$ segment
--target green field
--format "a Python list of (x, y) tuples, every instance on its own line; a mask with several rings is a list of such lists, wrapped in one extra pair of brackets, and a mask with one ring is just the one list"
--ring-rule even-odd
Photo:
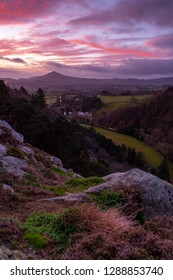
[[(140, 151), (144, 154), (146, 159), (150, 165), (156, 168), (159, 166), (163, 158), (163, 157), (160, 153), (156, 151), (150, 146), (141, 141), (137, 140), (136, 138), (119, 133), (96, 127), (94, 127), (95, 130), (106, 137), (106, 138), (110, 139), (116, 144), (120, 145), (124, 144), (128, 147), (135, 148), (136, 151)], [(173, 163), (169, 162), (169, 164), (171, 180), (173, 180)], [(88, 127), (90, 126), (85, 126)]]
[(123, 108), (128, 106), (132, 106), (143, 100), (148, 97), (150, 97), (147, 95), (143, 95), (139, 96), (104, 96), (99, 96), (102, 101), (105, 105), (97, 111), (97, 115), (98, 114), (105, 112), (116, 110), (120, 108)]

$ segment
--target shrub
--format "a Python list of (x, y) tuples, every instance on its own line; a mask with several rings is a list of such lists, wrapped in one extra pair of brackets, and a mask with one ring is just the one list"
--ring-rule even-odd
[(30, 215), (23, 226), (23, 228), (29, 232), (47, 233), (49, 229), (50, 228), (52, 227), (56, 220), (56, 215), (51, 213), (47, 213), (41, 212), (43, 213), (38, 213)]
[(113, 260), (119, 259), (124, 260), (134, 260), (155, 259), (153, 260), (162, 259), (172, 259), (173, 255), (173, 243), (169, 240), (161, 240), (158, 236), (146, 231), (140, 226), (138, 227), (132, 227), (124, 231), (118, 230), (113, 232), (105, 232), (104, 230), (90, 233), (92, 234), (85, 233), (82, 238), (64, 252), (62, 258), (65, 259), (77, 260), (81, 259), (108, 260), (108, 259)]
[(40, 234), (45, 234), (49, 235), (58, 246), (58, 248), (60, 251), (64, 249), (67, 245), (71, 245), (73, 240), (72, 236), (76, 231), (77, 233), (77, 227), (76, 225), (78, 220), (77, 213), (74, 209), (65, 209), (62, 213), (58, 214), (38, 213), (30, 216), (27, 220), (24, 225), (24, 229), (29, 233), (33, 233), (34, 232)]
[(28, 232), (35, 232), (41, 234), (46, 234), (51, 237), (53, 241), (57, 244), (59, 252), (63, 252), (66, 248), (72, 245), (76, 240), (80, 239), (83, 234), (94, 232), (103, 232), (107, 234), (113, 234), (113, 232), (121, 230), (129, 227), (131, 223), (116, 210), (110, 210), (106, 212), (102, 212), (98, 207), (93, 204), (88, 205), (74, 206), (66, 209), (59, 214), (43, 213), (38, 213), (30, 216), (27, 220), (24, 225), (24, 229)]
[(1, 218), (0, 221), (0, 239), (3, 245), (4, 244), (8, 244), (14, 248), (14, 246), (16, 250), (19, 247), (14, 245), (16, 245), (14, 241), (15, 240), (17, 241), (21, 239), (22, 235), (23, 234), (21, 229), (21, 225), (20, 221), (14, 218), (10, 217), (5, 217), (7, 218)]
[(109, 190), (106, 190), (96, 194), (92, 194), (91, 196), (95, 203), (96, 202), (102, 209), (106, 210), (112, 207), (119, 206), (124, 202), (124, 200), (122, 196), (122, 192), (117, 192)]

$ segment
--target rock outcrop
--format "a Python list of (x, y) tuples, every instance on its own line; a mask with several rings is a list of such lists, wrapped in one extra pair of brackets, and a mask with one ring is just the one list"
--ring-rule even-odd
[(63, 165), (62, 161), (58, 158), (54, 156), (49, 156), (49, 158), (53, 165), (57, 165), (63, 167)]
[(7, 150), (6, 146), (5, 146), (1, 144), (0, 145), (0, 158), (6, 155), (7, 154)]
[(13, 195), (14, 192), (14, 188), (13, 190), (12, 186), (6, 184), (2, 184), (2, 189), (6, 191), (10, 191)]
[(24, 140), (24, 139), (23, 135), (22, 135), (14, 130), (6, 121), (2, 120), (0, 120), (0, 124), (1, 132), (2, 133), (3, 128), (9, 129), (8, 130), (10, 133), (13, 139), (20, 144), (23, 144)]
[(85, 193), (89, 194), (90, 193), (96, 193), (100, 192), (104, 190), (114, 190), (121, 185), (124, 185), (130, 188), (130, 187), (135, 186), (139, 186), (140, 189), (143, 208), (143, 211), (146, 218), (149, 218), (154, 216), (165, 215), (173, 215), (173, 185), (151, 174), (135, 168), (127, 172), (121, 173), (114, 173), (104, 177), (104, 179), (108, 181), (102, 184), (92, 187), (86, 190)]
[(23, 177), (25, 175), (25, 171), (23, 170), (27, 165), (27, 160), (18, 158), (17, 157), (9, 156), (6, 156), (2, 157), (0, 161), (1, 161), (3, 168), (9, 173), (10, 173), (15, 176), (19, 177)]
[(25, 260), (30, 258), (31, 259), (37, 259), (37, 257), (36, 253), (30, 250), (28, 254), (28, 252), (24, 252), (20, 250), (12, 250), (7, 247), (8, 246), (2, 245), (0, 247), (0, 260)]
[[(87, 196), (87, 194), (83, 192), (78, 192), (80, 193), (68, 194), (61, 196), (45, 199), (47, 201), (62, 201), (77, 202), (91, 202), (91, 200), (89, 196), (88, 194)], [(44, 202), (44, 199), (43, 200)]]
[[(34, 148), (31, 146), (24, 143), (24, 136), (14, 130), (6, 121), (2, 120), (0, 120), (0, 163), (2, 167), (6, 172), (11, 174), (16, 177), (24, 177), (26, 173), (25, 170), (30, 169), (30, 160), (31, 160), (37, 164), (37, 160), (36, 160)], [(63, 167), (63, 164), (61, 160), (57, 157), (49, 155), (43, 152), (45, 159), (49, 161), (52, 165), (52, 167), (57, 167), (63, 171), (63, 172), (67, 172), (68, 170)]]

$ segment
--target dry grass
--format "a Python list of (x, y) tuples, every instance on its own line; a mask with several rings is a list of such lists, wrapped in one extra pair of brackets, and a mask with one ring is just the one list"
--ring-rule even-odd
[(114, 234), (115, 231), (122, 231), (126, 230), (132, 226), (132, 221), (131, 221), (126, 217), (120, 213), (117, 208), (113, 208), (104, 212), (97, 206), (94, 204), (90, 204), (88, 205), (80, 205), (82, 206), (76, 208), (77, 214), (79, 219), (78, 222), (78, 226), (82, 228), (82, 227), (86, 227), (86, 223), (87, 224), (89, 231), (93, 233), (98, 232), (96, 233), (101, 232), (106, 234), (109, 233)]

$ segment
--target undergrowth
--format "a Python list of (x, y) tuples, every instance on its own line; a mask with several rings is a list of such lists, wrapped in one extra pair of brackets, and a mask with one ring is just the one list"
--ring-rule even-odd
[(114, 207), (122, 205), (124, 203), (124, 199), (122, 193), (123, 192), (117, 192), (109, 190), (106, 190), (99, 193), (91, 194), (91, 197), (93, 201), (101, 207), (101, 209), (106, 210), (111, 208)]
[(37, 213), (30, 216), (28, 218), (24, 224), (23, 227), (26, 233), (26, 234), (35, 232), (41, 234), (48, 236), (54, 241), (57, 247), (58, 252), (61, 253), (68, 247), (72, 245), (76, 240), (80, 239), (83, 234), (94, 232), (101, 232), (103, 231), (109, 234), (120, 229), (129, 228), (130, 223), (127, 219), (120, 215), (117, 210), (110, 210), (107, 212), (103, 212), (94, 204), (88, 205), (78, 205), (67, 208), (63, 210), (60, 214), (44, 213)]
[(57, 245), (58, 247), (58, 251), (60, 251), (64, 250), (67, 246), (72, 244), (73, 239), (72, 238), (73, 234), (77, 231), (76, 222), (77, 224), (77, 217), (78, 216), (74, 215), (74, 211), (67, 209), (65, 209), (62, 213), (55, 215), (57, 214), (43, 213), (38, 213), (30, 216), (27, 220), (24, 225), (24, 229), (26, 230), (27, 234), (30, 233), (34, 232), (40, 234), (48, 234)]
[(70, 191), (70, 189), (78, 191), (83, 191), (90, 187), (94, 186), (98, 184), (104, 183), (104, 180), (102, 178), (96, 177), (89, 177), (87, 178), (73, 178), (67, 181), (66, 185), (67, 185)]

